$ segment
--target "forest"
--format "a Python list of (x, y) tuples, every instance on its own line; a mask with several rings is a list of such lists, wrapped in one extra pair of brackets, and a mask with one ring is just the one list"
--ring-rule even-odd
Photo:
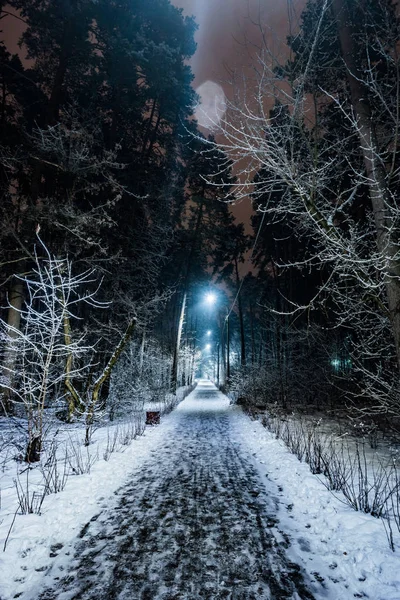
[[(381, 487), (368, 480), (366, 494), (349, 486), (349, 473), (364, 475), (365, 446), (375, 449), (382, 440), (398, 448), (400, 432), (400, 45), (399, 3), (389, 0), (309, 0), (290, 28), (283, 55), (275, 55), (260, 21), (261, 42), (250, 50), (254, 66), (246, 81), (233, 73), (226, 111), (206, 132), (194, 118), (199, 99), (194, 89), (190, 60), (196, 50), (196, 21), (167, 0), (62, 0), (0, 0), (0, 31), (14, 18), (24, 22), (19, 54), (12, 54), (4, 41), (0, 41), (0, 444), (5, 457), (31, 467), (52, 453), (55, 430), (81, 432), (82, 447), (89, 448), (97, 429), (119, 422), (133, 439), (144, 431), (144, 406), (170, 412), (202, 377), (211, 380), (233, 402), (283, 440), (315, 473), (327, 476), (332, 490), (342, 490), (351, 507), (379, 517), (392, 510), (387, 532), (390, 547), (395, 550), (394, 531), (400, 531), (400, 480), (396, 465), (383, 468)], [(339, 466), (340, 451), (327, 442), (326, 430), (349, 431), (357, 447), (356, 459), (347, 457)], [(240, 202), (249, 205), (249, 223), (237, 222), (230, 207)], [(322, 422), (325, 438), (316, 436)]]

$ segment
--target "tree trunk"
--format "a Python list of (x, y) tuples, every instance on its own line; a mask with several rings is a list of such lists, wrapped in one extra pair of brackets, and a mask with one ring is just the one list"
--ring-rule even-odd
[[(14, 277), (8, 300), (9, 304), (7, 319), (8, 330), (7, 333), (8, 339), (5, 344), (2, 372), (2, 376), (12, 384), (14, 377), (15, 366), (17, 355), (15, 345), (15, 341), (19, 334), (15, 330), (20, 330), (21, 310), (23, 301), (24, 283), (19, 279)], [(7, 415), (13, 412), (12, 395), (12, 391), (6, 388), (2, 388), (2, 401), (1, 403), (3, 412)]]
[(139, 363), (139, 372), (141, 376), (143, 369), (144, 358), (144, 354), (146, 335), (146, 330), (143, 330), (141, 344), (140, 348)]
[(133, 318), (129, 324), (124, 334), (113, 353), (107, 364), (100, 375), (95, 382), (92, 389), (91, 399), (89, 404), (86, 418), (86, 422), (85, 445), (88, 446), (90, 442), (90, 432), (94, 417), (95, 410), (97, 405), (100, 391), (102, 386), (109, 377), (116, 364), (118, 359), (132, 336), (136, 323), (136, 318)]
[(343, 58), (347, 71), (347, 77), (351, 96), (351, 100), (357, 121), (357, 129), (367, 177), (376, 229), (376, 241), (379, 252), (386, 257), (385, 285), (390, 318), (398, 364), (400, 369), (400, 266), (396, 257), (398, 248), (392, 237), (393, 224), (390, 215), (390, 209), (392, 202), (387, 183), (387, 174), (379, 156), (377, 139), (368, 98), (368, 93), (355, 59), (357, 51), (352, 37), (351, 20), (346, 0), (332, 0), (332, 6), (333, 14), (337, 25), (338, 35)]
[(59, 121), (59, 114), (62, 92), (71, 52), (71, 43), (73, 28), (73, 21), (74, 17), (72, 12), (74, 9), (70, 7), (70, 14), (64, 22), (62, 42), (58, 63), (55, 71), (47, 109), (47, 113), (46, 117), (47, 125), (53, 126)]
[(156, 142), (158, 129), (161, 121), (161, 114), (159, 111), (154, 129), (151, 134), (149, 146), (147, 152), (147, 157), (150, 157), (151, 152), (155, 143)]
[(178, 324), (178, 328), (174, 350), (172, 369), (171, 378), (171, 390), (174, 394), (177, 387), (178, 377), (179, 353), (183, 327), (185, 312), (187, 296), (187, 292), (185, 289), (183, 296)]
[(41, 449), (42, 443), (42, 439), (41, 435), (35, 435), (29, 440), (25, 456), (25, 462), (30, 463), (39, 462), (40, 460)]
[(151, 110), (146, 129), (142, 146), (142, 156), (146, 155), (145, 154), (149, 138), (150, 138), (151, 127), (152, 125), (156, 107), (157, 102), (157, 98), (154, 98)]
[(254, 327), (254, 314), (252, 302), (250, 302), (250, 318), (251, 340), (251, 362), (253, 366), (255, 364), (256, 350), (255, 338)]
[(227, 343), (226, 364), (226, 383), (229, 383), (230, 375), (230, 341), (229, 314), (228, 312), (226, 319), (226, 333)]
[(69, 349), (71, 342), (71, 331), (70, 320), (67, 312), (64, 312), (63, 320), (64, 338), (65, 344), (68, 353), (65, 368), (65, 380), (66, 398), (68, 406), (67, 418), (67, 422), (71, 422), (77, 408), (82, 406), (82, 401), (79, 394), (72, 383), (71, 376), (73, 365), (73, 354)]

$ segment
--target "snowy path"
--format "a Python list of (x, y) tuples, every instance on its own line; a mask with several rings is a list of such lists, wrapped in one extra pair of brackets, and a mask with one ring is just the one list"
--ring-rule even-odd
[(273, 534), (276, 523), (277, 502), (267, 496), (251, 456), (237, 443), (233, 423), (235, 413), (230, 410), (226, 399), (212, 384), (202, 381), (194, 392), (175, 412), (162, 443), (152, 453), (151, 458), (134, 471), (127, 485), (119, 490), (113, 501), (82, 529), (79, 543), (55, 551), (53, 566), (44, 581), (52, 580), (51, 586), (39, 595), (40, 600), (90, 600), (95, 599), (146, 600), (294, 599), (312, 599), (313, 595), (307, 590), (299, 566), (289, 561), (285, 554), (285, 541), (277, 542)]

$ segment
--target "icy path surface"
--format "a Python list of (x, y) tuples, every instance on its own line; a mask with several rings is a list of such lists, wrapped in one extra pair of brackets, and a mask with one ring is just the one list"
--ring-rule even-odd
[(301, 568), (285, 556), (285, 542), (277, 542), (272, 530), (276, 527), (277, 500), (268, 497), (252, 458), (237, 441), (234, 420), (246, 418), (230, 408), (227, 399), (209, 382), (201, 381), (195, 390), (170, 417), (162, 442), (152, 453), (151, 457), (132, 473), (128, 484), (119, 490), (112, 501), (82, 529), (79, 542), (64, 548), (54, 560), (53, 565), (44, 580), (49, 587), (39, 595), (40, 600), (90, 600), (94, 599), (137, 600), (220, 600), (314, 599), (303, 576)]

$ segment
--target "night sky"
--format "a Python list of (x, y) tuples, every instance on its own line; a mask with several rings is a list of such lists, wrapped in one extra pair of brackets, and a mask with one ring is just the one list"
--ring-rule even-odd
[[(246, 38), (249, 45), (260, 45), (260, 32), (256, 22), (260, 21), (268, 35), (270, 42), (274, 37), (276, 50), (285, 40), (288, 20), (288, 10), (286, 0), (173, 0), (173, 4), (184, 9), (184, 13), (188, 15), (194, 15), (199, 28), (196, 34), (197, 51), (191, 62), (195, 77), (196, 86), (210, 79), (219, 82), (227, 80), (227, 72), (224, 65), (239, 70), (251, 68), (251, 57), (245, 43)], [(291, 5), (300, 5), (297, 0)]]
[[(231, 71), (236, 72), (239, 80), (244, 72), (251, 79), (255, 53), (262, 43), (262, 38), (259, 25), (260, 23), (271, 47), (276, 55), (283, 55), (287, 52), (285, 42), (289, 27), (289, 4), (292, 18), (297, 21), (304, 3), (302, 0), (235, 0), (173, 0), (173, 4), (184, 9), (184, 14), (194, 15), (199, 28), (196, 34), (197, 50), (191, 61), (191, 65), (195, 76), (194, 84), (196, 89), (210, 81), (222, 86), (224, 93), (228, 98), (232, 98), (232, 87), (230, 81)], [(245, 200), (232, 207), (232, 211), (238, 220), (244, 222), (248, 230), (251, 209), (249, 200)], [(213, 105), (213, 97), (208, 103)]]

